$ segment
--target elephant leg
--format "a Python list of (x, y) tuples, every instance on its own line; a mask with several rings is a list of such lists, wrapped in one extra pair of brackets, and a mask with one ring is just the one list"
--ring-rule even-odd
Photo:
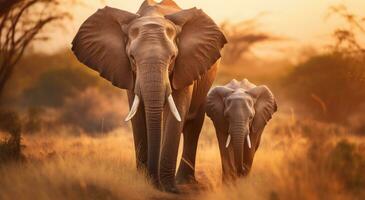
[(235, 179), (235, 170), (236, 172), (235, 166), (233, 161), (234, 157), (234, 154), (233, 149), (231, 144), (227, 149), (226, 146), (227, 134), (222, 133), (224, 132), (218, 131), (217, 132), (217, 136), (220, 153), (221, 158), (222, 170), (222, 179), (224, 183), (229, 182), (234, 179)]
[(175, 177), (176, 165), (180, 138), (183, 126), (184, 120), (186, 116), (189, 109), (191, 97), (191, 87), (188, 87), (178, 91), (174, 91), (172, 94), (178, 110), (182, 119), (182, 122), (178, 122), (169, 109), (163, 113), (166, 114), (165, 120), (166, 119), (164, 132), (161, 151), (160, 164), (160, 171), (159, 176), (162, 189), (168, 192), (177, 193), (180, 191), (176, 188)]
[[(131, 121), (132, 123), (133, 135), (134, 139), (135, 153), (137, 170), (144, 172), (147, 168), (147, 133), (145, 117), (145, 113), (143, 103), (142, 105), (142, 101), (141, 104), (138, 108), (137, 112)], [(128, 91), (128, 98), (130, 106), (130, 108), (132, 104), (134, 99), (134, 93), (129, 91)]]
[(195, 168), (196, 154), (199, 136), (203, 125), (205, 114), (205, 107), (203, 104), (199, 109), (195, 118), (191, 119), (185, 123), (183, 130), (183, 134), (184, 138), (183, 143), (183, 152), (179, 168), (177, 174), (177, 182), (180, 184), (197, 183), (195, 176)]

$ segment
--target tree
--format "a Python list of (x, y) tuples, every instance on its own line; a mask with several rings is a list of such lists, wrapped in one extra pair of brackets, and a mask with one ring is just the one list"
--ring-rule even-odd
[(0, 0), (0, 95), (2, 95), (4, 87), (21, 57), (23, 56), (24, 52), (31, 42), (38, 40), (47, 40), (47, 35), (40, 31), (46, 26), (56, 21), (59, 21), (70, 16), (64, 9), (61, 3), (62, 0)]
[(341, 4), (339, 5), (330, 6), (327, 18), (328, 17), (335, 16), (341, 17), (346, 23), (345, 26), (340, 27), (336, 28), (333, 32), (333, 36), (335, 40), (335, 44), (331, 47), (334, 51), (346, 54), (352, 56), (359, 57), (365, 59), (365, 45), (360, 43), (359, 37), (365, 37), (365, 18), (352, 13), (348, 9), (345, 5)]
[(20, 1), (21, 0), (0, 0), (0, 16), (7, 12), (11, 7)]
[(242, 57), (245, 53), (249, 52), (252, 47), (258, 43), (279, 39), (274, 36), (267, 33), (261, 33), (257, 31), (257, 22), (258, 18), (256, 17), (252, 19), (245, 20), (235, 24), (232, 24), (228, 22), (223, 22), (220, 26), (223, 31), (229, 42), (225, 47), (223, 51), (222, 63), (230, 65), (230, 64), (234, 64), (238, 62)]

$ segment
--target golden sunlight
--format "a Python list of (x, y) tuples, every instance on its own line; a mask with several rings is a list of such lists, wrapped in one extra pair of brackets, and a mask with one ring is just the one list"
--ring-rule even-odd
[[(175, 0), (182, 10), (178, 9), (170, 0), (157, 4), (152, 0), (24, 0), (0, 1), (0, 200), (126, 199), (139, 200), (151, 199), (232, 200), (250, 199), (255, 200), (331, 199), (338, 200), (365, 199), (365, 0)], [(146, 2), (139, 13), (135, 14), (142, 3)]]
[[(333, 28), (344, 22), (338, 18), (332, 19), (326, 19), (329, 7), (335, 5), (345, 3), (349, 10), (356, 14), (360, 14), (364, 13), (365, 1), (361, 0), (302, 0), (298, 1), (288, 0), (199, 0), (175, 0), (183, 8), (197, 7), (202, 9), (215, 19), (219, 23), (225, 21), (237, 22), (260, 16), (260, 29), (279, 35), (298, 42), (309, 43), (314, 41), (319, 42), (328, 39)], [(106, 0), (100, 3), (100, 0), (88, 0), (89, 6), (86, 8), (80, 8), (81, 12), (78, 11), (74, 13), (81, 13), (76, 17), (78, 23), (74, 26), (78, 27), (81, 22), (98, 8), (107, 5), (133, 12), (137, 11), (142, 1), (118, 0)]]

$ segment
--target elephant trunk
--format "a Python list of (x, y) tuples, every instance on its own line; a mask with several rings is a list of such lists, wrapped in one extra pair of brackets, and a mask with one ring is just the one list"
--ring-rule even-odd
[(234, 163), (236, 168), (236, 172), (238, 176), (245, 176), (247, 173), (243, 163), (244, 140), (248, 134), (248, 130), (249, 129), (245, 128), (245, 124), (241, 122), (237, 122), (232, 124), (231, 124), (229, 128), (229, 134), (231, 135), (234, 155)]
[(172, 113), (179, 122), (181, 119), (171, 94), (172, 92), (169, 80), (168, 72), (165, 64), (143, 64), (138, 66), (137, 77), (134, 91), (135, 97), (129, 113), (125, 120), (128, 121), (135, 115), (141, 100), (143, 101), (145, 112), (147, 135), (148, 150), (147, 161), (147, 169), (150, 177), (153, 184), (158, 185), (159, 181), (158, 177), (160, 154), (160, 147), (162, 131), (162, 123), (164, 106), (168, 101), (168, 104)]
[(166, 96), (168, 91), (166, 81), (168, 79), (163, 71), (164, 67), (156, 65), (151, 65), (149, 66), (140, 66), (140, 70), (137, 74), (137, 80), (138, 84), (135, 84), (140, 88), (135, 88), (137, 94), (140, 92), (141, 97), (144, 103), (145, 108), (147, 132), (148, 154), (148, 159), (147, 164), (148, 172), (150, 176), (151, 180), (154, 184), (158, 184), (159, 179), (158, 178), (159, 161), (160, 149), (160, 145), (162, 129), (162, 118), (163, 108), (165, 104)]

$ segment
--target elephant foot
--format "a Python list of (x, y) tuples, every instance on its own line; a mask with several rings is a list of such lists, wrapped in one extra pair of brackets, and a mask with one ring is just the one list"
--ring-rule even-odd
[(157, 177), (149, 176), (148, 181), (152, 187), (153, 186), (155, 189), (160, 190), (161, 190), (161, 187), (159, 179), (155, 178)]
[(182, 177), (177, 177), (176, 180), (177, 184), (182, 185), (198, 185), (199, 183), (195, 178), (194, 176), (190, 176), (184, 177), (180, 176)]
[(176, 185), (163, 186), (161, 185), (160, 189), (165, 192), (173, 194), (181, 194), (181, 192), (176, 186)]
[(207, 189), (206, 185), (203, 184), (199, 182), (195, 179), (196, 178), (191, 176), (187, 178), (183, 178), (177, 179), (177, 183), (179, 188), (182, 193), (191, 194), (196, 194), (202, 191), (208, 190)]

